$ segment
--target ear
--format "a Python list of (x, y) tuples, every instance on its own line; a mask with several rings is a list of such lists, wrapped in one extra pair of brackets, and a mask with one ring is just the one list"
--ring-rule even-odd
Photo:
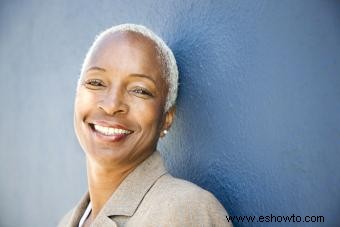
[(176, 110), (176, 108), (177, 107), (173, 106), (165, 113), (164, 121), (163, 119), (163, 125), (161, 129), (161, 132), (160, 137), (164, 137), (165, 135), (164, 130), (169, 130), (173, 122)]

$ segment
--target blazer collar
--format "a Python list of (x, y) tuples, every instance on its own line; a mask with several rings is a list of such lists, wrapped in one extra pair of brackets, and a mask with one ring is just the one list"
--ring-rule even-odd
[(155, 182), (160, 177), (166, 173), (162, 158), (161, 159), (160, 152), (156, 151), (144, 161), (132, 172), (127, 176), (112, 195), (102, 210), (103, 214), (107, 216), (117, 215), (132, 216), (141, 202), (145, 195)]
[[(93, 223), (93, 226), (107, 226), (103, 223), (110, 223), (112, 227), (112, 222), (109, 216), (121, 215), (126, 216), (132, 216), (148, 191), (156, 181), (158, 178), (167, 173), (165, 169), (163, 161), (159, 152), (157, 150), (132, 171), (123, 181), (109, 199), (99, 213)], [(86, 193), (73, 212), (73, 218), (71, 218), (72, 226), (76, 226), (84, 212), (89, 202), (89, 194)]]
[(74, 209), (69, 220), (69, 223), (65, 226), (69, 227), (78, 226), (79, 223), (81, 218), (85, 211), (88, 205), (90, 200), (89, 193), (87, 192), (78, 203)]

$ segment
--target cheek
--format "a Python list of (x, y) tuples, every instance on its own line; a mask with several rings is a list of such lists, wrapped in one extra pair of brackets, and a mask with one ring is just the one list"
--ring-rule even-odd
[(74, 128), (76, 133), (78, 137), (78, 139), (80, 139), (79, 137), (81, 134), (81, 130), (80, 130), (82, 122), (83, 116), (84, 118), (84, 113), (86, 109), (86, 107), (84, 104), (87, 102), (84, 102), (83, 96), (81, 92), (79, 91), (78, 91), (75, 98), (74, 107)]
[(87, 112), (94, 108), (96, 103), (95, 96), (88, 92), (86, 92), (81, 90), (79, 91), (78, 91), (76, 95), (74, 108), (75, 118), (78, 120), (83, 120)]
[(153, 134), (152, 132), (157, 133), (160, 129), (161, 128), (162, 116), (163, 112), (159, 102), (156, 102), (149, 105), (145, 105), (142, 107), (137, 109), (139, 109), (139, 110), (135, 115), (134, 117), (139, 120), (142, 130), (147, 132)]
[(78, 91), (75, 98), (74, 109), (74, 128), (76, 133), (78, 137), (81, 141), (84, 133), (84, 126), (85, 126), (84, 122), (86, 118), (89, 114), (95, 105), (95, 100), (93, 95), (89, 94), (89, 92), (83, 91), (79, 90), (81, 91)]
[(88, 141), (87, 135), (86, 124), (85, 125), (84, 121), (86, 118), (91, 112), (95, 106), (95, 100), (96, 100), (94, 95), (84, 90), (79, 89), (76, 94), (74, 106), (74, 129), (79, 142), (83, 149), (83, 150), (87, 150), (89, 149), (87, 141)]

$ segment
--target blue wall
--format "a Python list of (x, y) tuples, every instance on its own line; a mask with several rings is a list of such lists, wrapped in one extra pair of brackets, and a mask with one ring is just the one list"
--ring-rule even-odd
[[(85, 160), (73, 131), (72, 121), (74, 92), (80, 66), (87, 49), (98, 32), (112, 25), (128, 22), (144, 24), (162, 36), (169, 43), (177, 58), (180, 70), (180, 89), (176, 122), (166, 139), (162, 140), (159, 147), (171, 173), (194, 182), (214, 193), (232, 215), (324, 215), (326, 223), (305, 226), (335, 226), (340, 225), (340, 2), (328, 0), (272, 1), (203, 1), (188, 0), (159, 1), (153, 0), (127, 1), (31, 1), (0, 1), (0, 100), (2, 107), (0, 114), (0, 226), (55, 226), (59, 218), (77, 202), (86, 189)], [(270, 226), (274, 223), (235, 223), (235, 226)]]

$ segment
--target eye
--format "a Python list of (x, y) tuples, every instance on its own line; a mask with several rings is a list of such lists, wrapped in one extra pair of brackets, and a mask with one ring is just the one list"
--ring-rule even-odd
[(141, 87), (136, 87), (130, 90), (130, 92), (132, 92), (138, 96), (147, 97), (154, 97), (154, 95), (149, 91), (145, 88)]
[(88, 79), (90, 80), (86, 80), (84, 83), (85, 87), (89, 88), (90, 89), (100, 89), (102, 87), (106, 87), (103, 81), (99, 79)]

